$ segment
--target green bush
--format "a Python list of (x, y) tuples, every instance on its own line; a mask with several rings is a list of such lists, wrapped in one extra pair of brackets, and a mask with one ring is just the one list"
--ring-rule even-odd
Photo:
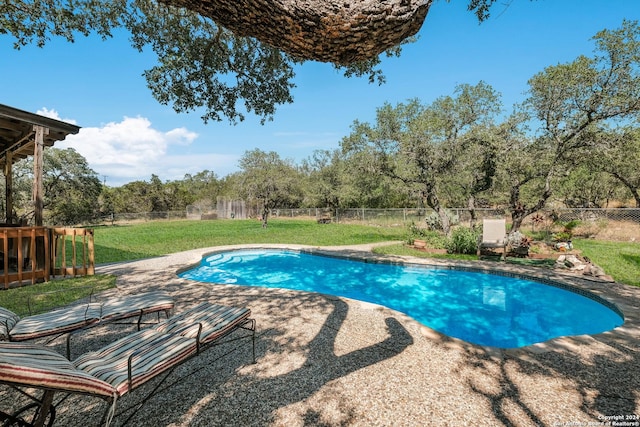
[(406, 240), (407, 244), (412, 245), (416, 239), (420, 239), (426, 241), (429, 247), (436, 249), (445, 249), (446, 245), (447, 239), (442, 232), (434, 231), (419, 227), (412, 221), (408, 228), (408, 234)]
[[(425, 219), (427, 226), (430, 230), (434, 230), (438, 231), (443, 230), (442, 222), (440, 216), (435, 212), (431, 212)], [(450, 210), (445, 210), (446, 214), (449, 219), (450, 226), (454, 226), (460, 223), (459, 217)]]
[(447, 241), (446, 246), (448, 253), (467, 254), (475, 254), (477, 251), (479, 232), (467, 227), (458, 227), (454, 229), (453, 228), (451, 236)]
[(431, 232), (426, 238), (427, 244), (428, 242), (429, 247), (436, 249), (446, 249), (448, 240), (446, 236), (443, 234), (435, 232)]
[(577, 226), (581, 224), (581, 221), (577, 220), (572, 220), (565, 223), (559, 223), (563, 228), (562, 232), (558, 232), (553, 235), (553, 239), (556, 241), (568, 241), (572, 239), (574, 230)]
[(424, 239), (425, 235), (425, 230), (417, 226), (414, 221), (411, 221), (411, 222), (408, 227), (408, 232), (406, 240), (407, 244), (411, 245), (413, 244), (415, 239)]

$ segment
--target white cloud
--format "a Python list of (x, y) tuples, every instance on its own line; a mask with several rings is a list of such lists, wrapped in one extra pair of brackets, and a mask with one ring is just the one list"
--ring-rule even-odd
[(163, 181), (183, 178), (186, 173), (196, 173), (206, 169), (212, 170), (220, 176), (233, 170), (238, 157), (232, 156), (209, 154), (195, 155), (183, 154), (173, 155), (168, 152), (171, 146), (188, 146), (198, 138), (198, 134), (183, 127), (164, 132), (154, 128), (148, 118), (140, 117), (125, 117), (119, 122), (111, 122), (99, 127), (82, 127), (77, 135), (69, 135), (66, 140), (56, 144), (58, 148), (73, 148), (86, 158), (89, 164), (109, 186), (119, 186), (135, 180), (148, 180), (152, 174), (158, 175)]
[(53, 119), (57, 120), (76, 125), (77, 124), (75, 120), (71, 119), (64, 119), (60, 117), (58, 112), (56, 110), (52, 109), (50, 110), (45, 107), (43, 107), (43, 108), (37, 111), (36, 110), (36, 114)]

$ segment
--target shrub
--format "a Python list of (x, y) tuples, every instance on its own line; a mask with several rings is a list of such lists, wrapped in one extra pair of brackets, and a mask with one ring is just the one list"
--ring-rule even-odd
[(578, 220), (572, 220), (565, 223), (560, 223), (564, 229), (562, 231), (554, 234), (552, 238), (556, 241), (569, 241), (572, 239), (575, 228), (582, 222)]
[[(443, 230), (442, 223), (439, 215), (435, 212), (431, 212), (425, 219), (428, 229), (433, 230)], [(451, 226), (457, 225), (459, 222), (459, 217), (447, 209), (445, 212), (449, 219), (450, 225)]]
[(408, 245), (412, 245), (416, 239), (420, 239), (426, 241), (429, 247), (436, 249), (442, 249), (446, 248), (446, 243), (447, 239), (442, 233), (434, 231), (429, 230), (418, 226), (413, 222), (408, 226), (408, 233), (406, 241)]
[(469, 254), (475, 254), (477, 251), (477, 247), (479, 235), (479, 232), (467, 227), (456, 227), (452, 232), (451, 237), (447, 240), (446, 247), (448, 253)]

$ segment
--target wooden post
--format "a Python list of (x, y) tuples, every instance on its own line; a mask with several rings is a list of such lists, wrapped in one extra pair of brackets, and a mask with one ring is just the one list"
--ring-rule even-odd
[(7, 228), (2, 231), (3, 235), (3, 243), (4, 263), (3, 262), (5, 290), (9, 288), (9, 254), (8, 235)]
[(51, 260), (51, 248), (50, 241), (52, 230), (47, 229), (44, 235), (44, 244), (45, 252), (44, 265), (44, 269), (45, 273), (44, 280), (48, 282), (50, 280), (50, 276), (52, 271)]
[[(35, 228), (31, 228), (31, 236), (28, 242), (29, 246), (27, 252), (24, 256), (29, 258), (29, 261), (31, 265), (32, 279), (32, 284), (36, 284), (36, 272), (38, 269), (38, 261), (39, 259), (37, 251), (36, 230)], [(47, 257), (46, 250), (46, 245), (43, 252)]]
[(34, 148), (34, 173), (33, 192), (34, 214), (34, 220), (35, 226), (43, 226), (43, 213), (44, 205), (43, 196), (44, 191), (43, 182), (43, 165), (44, 143), (44, 136), (49, 133), (49, 129), (35, 124), (34, 129), (35, 133)]
[(66, 234), (62, 234), (61, 239), (62, 237), (61, 244), (61, 266), (63, 273), (63, 277), (67, 275), (66, 268), (67, 268), (66, 263)]
[(88, 272), (85, 274), (91, 275), (95, 275), (95, 260), (94, 237), (94, 229), (90, 229), (86, 231), (89, 235), (88, 246), (88, 253), (89, 259)]
[(22, 228), (18, 228), (18, 232), (17, 237), (14, 241), (16, 257), (16, 264), (18, 277), (18, 281), (22, 284), (23, 278), (23, 261), (24, 257), (23, 248), (23, 232)]
[(6, 161), (4, 170), (5, 180), (5, 204), (6, 208), (5, 217), (5, 221), (9, 224), (13, 224), (13, 193), (12, 170), (12, 163), (13, 163), (11, 151), (7, 151), (5, 157), (5, 161)]
[(77, 229), (72, 229), (72, 235), (71, 233), (72, 243), (72, 276), (76, 278), (77, 272), (77, 262), (78, 264), (77, 256), (76, 235), (77, 235), (76, 230)]

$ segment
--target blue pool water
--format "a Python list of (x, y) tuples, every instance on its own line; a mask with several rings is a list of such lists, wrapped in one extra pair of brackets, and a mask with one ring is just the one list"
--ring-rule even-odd
[(283, 250), (243, 250), (215, 254), (203, 259), (200, 266), (179, 275), (184, 278), (205, 282), (282, 288), (331, 294), (379, 304), (407, 314), (423, 324), (444, 334), (477, 344), (505, 348), (521, 347), (562, 336), (599, 333), (613, 329), (623, 323), (622, 317), (610, 308), (590, 298), (561, 288), (527, 280), (490, 274), (414, 266), (405, 266), (380, 263), (369, 263)]

